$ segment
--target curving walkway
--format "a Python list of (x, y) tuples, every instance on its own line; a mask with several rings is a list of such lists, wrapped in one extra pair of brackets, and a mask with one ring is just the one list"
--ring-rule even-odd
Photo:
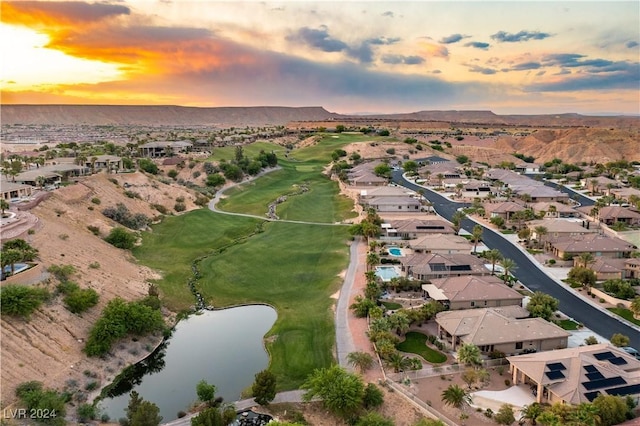
[(216, 192), (215, 196), (211, 200), (208, 205), (209, 209), (217, 213), (235, 216), (254, 218), (271, 222), (277, 222), (301, 224), (328, 226), (349, 226), (352, 224), (346, 224), (338, 222), (334, 223), (319, 222), (301, 221), (278, 219), (269, 218), (264, 216), (243, 213), (229, 212), (217, 209), (216, 205), (220, 200), (225, 191), (231, 188), (254, 180), (266, 174), (279, 169), (281, 169), (277, 167), (264, 171), (248, 179), (238, 183), (235, 183), (221, 190)]

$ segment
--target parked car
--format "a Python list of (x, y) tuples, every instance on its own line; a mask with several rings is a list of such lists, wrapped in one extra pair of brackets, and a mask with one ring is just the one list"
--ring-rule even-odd
[(633, 356), (637, 359), (640, 360), (640, 352), (634, 348), (632, 347), (622, 347), (621, 349)]

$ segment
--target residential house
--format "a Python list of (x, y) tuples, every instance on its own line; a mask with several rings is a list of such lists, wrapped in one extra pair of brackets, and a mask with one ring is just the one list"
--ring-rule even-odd
[(559, 403), (576, 405), (592, 401), (599, 395), (613, 395), (636, 398), (640, 395), (640, 361), (621, 349), (607, 344), (596, 344), (508, 357), (513, 385), (525, 384), (533, 388), (538, 403)]
[(640, 214), (627, 208), (618, 206), (606, 206), (599, 209), (596, 216), (597, 220), (609, 226), (615, 224), (616, 222), (620, 222), (628, 226), (640, 226)]
[(520, 185), (510, 184), (509, 186), (513, 191), (514, 194), (524, 199), (525, 197), (529, 199), (533, 202), (568, 202), (570, 198), (568, 194), (562, 192), (529, 179), (529, 182)]
[(522, 205), (515, 202), (509, 201), (493, 203), (483, 203), (484, 213), (485, 211), (485, 216), (489, 219), (496, 217), (500, 217), (506, 222), (510, 221), (514, 213), (526, 210), (526, 207)]
[(628, 202), (630, 197), (635, 196), (640, 198), (640, 190), (635, 188), (627, 187), (622, 188), (617, 188), (611, 189), (611, 195), (618, 199)]
[(371, 199), (375, 198), (386, 197), (401, 197), (412, 196), (416, 194), (415, 192), (399, 186), (392, 186), (386, 185), (384, 186), (377, 186), (373, 188), (361, 189), (359, 198), (361, 202)]
[(535, 174), (540, 173), (540, 165), (538, 164), (532, 163), (520, 162), (516, 164), (515, 165), (515, 171), (519, 173), (526, 174)]
[(540, 215), (544, 213), (544, 218), (572, 218), (579, 217), (579, 213), (571, 206), (563, 203), (555, 202), (538, 202), (530, 204), (530, 206), (536, 215)]
[(27, 198), (31, 196), (33, 191), (33, 186), (25, 184), (12, 182), (7, 181), (3, 179), (0, 185), (3, 199), (9, 202)]
[(483, 261), (477, 257), (469, 254), (454, 254), (416, 253), (414, 252), (401, 259), (402, 266), (401, 271), (408, 277), (424, 281), (438, 278), (458, 276), (481, 276), (490, 274)]
[[(596, 233), (599, 231), (599, 227), (594, 224), (587, 221), (582, 221), (559, 219), (541, 219), (527, 222), (527, 226), (531, 232), (531, 238), (540, 241), (548, 241), (564, 237), (570, 237)], [(536, 228), (543, 227), (546, 229), (546, 234), (541, 236), (537, 234)]]
[(380, 213), (396, 213), (417, 212), (421, 211), (421, 202), (415, 198), (407, 196), (401, 197), (380, 197), (364, 200), (363, 204), (365, 208), (372, 208)]
[(640, 258), (628, 258), (630, 259), (625, 259), (625, 263), (624, 267), (625, 273), (626, 278), (632, 279), (636, 278), (636, 279), (640, 278)]
[(138, 150), (141, 156), (145, 157), (154, 158), (167, 157), (179, 153), (185, 153), (190, 152), (193, 145), (191, 142), (183, 141), (160, 141), (156, 142), (149, 142), (139, 146)]
[(57, 186), (64, 180), (74, 177), (86, 175), (90, 172), (89, 168), (71, 163), (58, 163), (24, 171), (15, 176), (15, 182), (33, 186), (41, 186), (46, 187)]
[(94, 157), (88, 157), (84, 164), (85, 167), (94, 171), (99, 170), (115, 171), (123, 169), (123, 162), (121, 157), (112, 155), (99, 155)]
[(444, 311), (437, 314), (435, 320), (438, 326), (438, 337), (448, 343), (454, 351), (462, 344), (472, 344), (478, 347), (485, 354), (497, 351), (510, 355), (567, 348), (569, 333), (558, 326), (541, 318), (512, 318), (507, 312), (494, 308), (481, 308)]
[(515, 305), (522, 306), (523, 295), (506, 285), (499, 279), (493, 275), (481, 276), (464, 275), (430, 279), (430, 284), (422, 284), (423, 296), (438, 301), (450, 310), (497, 307)]
[(619, 238), (596, 234), (584, 234), (586, 235), (561, 237), (554, 239), (548, 239), (546, 246), (556, 257), (563, 259), (571, 259), (583, 253), (591, 253), (594, 257), (623, 258), (629, 258), (631, 254), (637, 247), (630, 243)]
[[(590, 269), (594, 271), (596, 275), (596, 279), (599, 281), (603, 281), (611, 279), (626, 279), (626, 273), (625, 268), (626, 262), (630, 259), (617, 258), (597, 257), (592, 264), (588, 265)], [(574, 258), (574, 266), (580, 263), (579, 259)]]
[(584, 178), (580, 181), (582, 186), (589, 189), (593, 193), (610, 195), (610, 193), (613, 188), (617, 188), (621, 186), (617, 180), (611, 179), (607, 177), (601, 176), (596, 177)]
[(469, 254), (473, 249), (473, 245), (466, 238), (453, 234), (442, 234), (441, 233), (424, 235), (408, 242), (409, 247), (416, 252), (423, 253), (448, 254)]
[(426, 235), (435, 234), (456, 234), (453, 228), (447, 221), (438, 219), (429, 220), (417, 219), (405, 219), (403, 220), (392, 220), (387, 224), (383, 224), (382, 228), (388, 237), (399, 237), (403, 239), (415, 239)]
[(388, 179), (384, 177), (379, 176), (374, 173), (374, 168), (382, 162), (368, 162), (357, 165), (348, 171), (347, 178), (349, 185), (359, 187), (384, 186), (388, 186)]

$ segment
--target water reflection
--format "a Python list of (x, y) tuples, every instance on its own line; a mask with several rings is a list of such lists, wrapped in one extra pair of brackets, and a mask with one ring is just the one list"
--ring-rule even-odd
[(216, 311), (205, 311), (200, 315), (194, 315), (179, 322), (170, 338), (147, 359), (123, 372), (122, 376), (126, 379), (114, 384), (107, 392), (107, 398), (100, 403), (101, 407), (114, 421), (124, 416), (131, 390), (136, 390), (141, 397), (158, 405), (164, 422), (175, 419), (179, 410), (187, 411), (190, 405), (198, 399), (195, 390), (197, 382), (203, 379), (217, 387), (216, 394), (229, 402), (239, 399), (241, 392), (252, 384), (256, 373), (267, 367), (268, 358), (262, 343), (263, 337), (276, 320), (276, 313), (273, 308), (263, 305), (252, 305)]

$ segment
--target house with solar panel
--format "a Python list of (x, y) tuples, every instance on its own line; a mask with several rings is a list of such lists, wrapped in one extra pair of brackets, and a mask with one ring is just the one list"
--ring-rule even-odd
[(552, 404), (558, 402), (576, 405), (586, 402), (591, 402), (599, 395), (614, 395), (623, 397), (630, 396), (636, 400), (640, 397), (640, 360), (621, 349), (605, 344), (597, 344), (508, 357), (513, 385), (528, 385), (536, 397), (538, 403), (547, 403)]

